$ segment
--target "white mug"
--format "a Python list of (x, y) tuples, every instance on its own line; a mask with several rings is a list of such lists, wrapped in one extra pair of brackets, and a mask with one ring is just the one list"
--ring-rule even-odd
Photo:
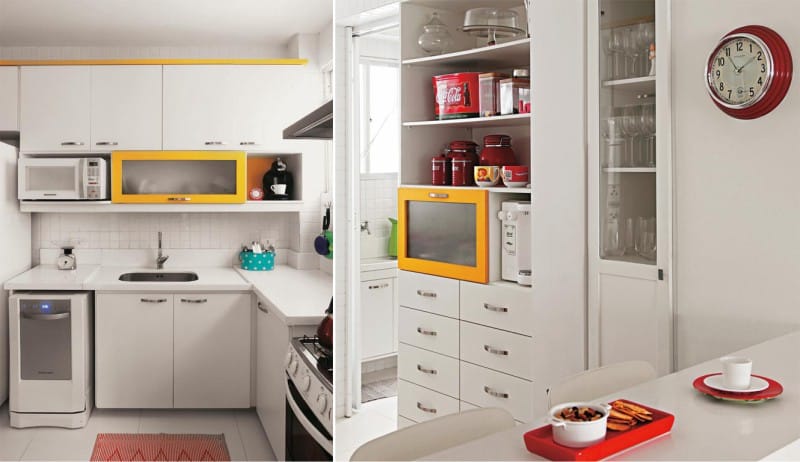
[(744, 357), (728, 356), (721, 358), (722, 368), (722, 375), (723, 385), (727, 388), (744, 390), (750, 387), (752, 367), (752, 360)]
[(270, 186), (270, 190), (277, 195), (285, 195), (287, 186), (286, 184), (274, 184)]

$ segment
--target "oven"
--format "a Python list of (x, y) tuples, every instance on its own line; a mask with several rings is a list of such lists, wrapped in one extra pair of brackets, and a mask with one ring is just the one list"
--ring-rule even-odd
[(285, 382), (286, 404), (285, 456), (287, 461), (333, 461), (333, 436), (332, 415), (333, 411), (332, 380), (332, 364), (327, 353), (322, 358), (318, 353), (319, 346), (314, 338), (297, 338), (292, 340), (286, 362), (286, 378)]

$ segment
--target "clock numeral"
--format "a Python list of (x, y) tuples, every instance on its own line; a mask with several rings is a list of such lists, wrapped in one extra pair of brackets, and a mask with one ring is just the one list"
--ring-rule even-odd
[(724, 82), (720, 82), (719, 85), (719, 89), (720, 91), (724, 91)]
[(763, 78), (761, 77), (759, 77), (757, 81), (757, 82), (759, 85), (763, 85)]
[(736, 44), (736, 50), (739, 51), (743, 51), (743, 42), (739, 41)]
[(755, 92), (753, 87), (749, 87), (749, 93), (750, 97), (751, 97), (755, 96)]
[(720, 70), (716, 70), (715, 74), (717, 78), (720, 78), (721, 73)]
[(766, 66), (763, 62), (761, 65), (761, 73), (765, 73), (766, 71)]
[(728, 90), (728, 97), (729, 101), (731, 99), (732, 91), (733, 90)]
[(725, 58), (723, 57), (719, 57), (717, 61), (719, 66), (724, 66), (725, 62)]
[(749, 45), (749, 52), (752, 53), (753, 51), (753, 45), (751, 42)]
[(760, 61), (762, 60), (762, 53), (763, 52), (759, 51), (757, 53), (757, 60)]
[(730, 57), (731, 51), (730, 52), (730, 47), (726, 47), (725, 50), (725, 55), (728, 57)]

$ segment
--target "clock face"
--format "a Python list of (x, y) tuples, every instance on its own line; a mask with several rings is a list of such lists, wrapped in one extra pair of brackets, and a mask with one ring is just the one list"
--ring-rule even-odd
[(726, 38), (716, 49), (709, 62), (707, 73), (707, 82), (713, 98), (719, 103), (724, 106), (735, 109), (748, 107), (759, 101), (768, 90), (772, 80), (773, 70), (772, 56), (769, 50), (759, 38), (749, 34), (742, 34)]

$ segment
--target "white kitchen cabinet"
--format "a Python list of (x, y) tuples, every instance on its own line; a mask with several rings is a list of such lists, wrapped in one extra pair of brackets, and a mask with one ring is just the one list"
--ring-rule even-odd
[(360, 301), (361, 327), (360, 331), (361, 341), (361, 353), (362, 361), (397, 353), (397, 340), (398, 332), (396, 320), (397, 310), (395, 283), (396, 278), (388, 278), (365, 280), (370, 272), (362, 272), (361, 293)]
[(251, 368), (250, 353), (250, 320), (251, 310), (250, 295), (245, 293), (229, 293), (225, 294), (174, 294), (174, 408), (248, 408), (250, 404), (250, 372)]
[(0, 67), (0, 132), (5, 131), (19, 131), (19, 67)]
[[(671, 283), (671, 163), (669, 0), (647, 0), (639, 2), (620, 0), (594, 0), (588, 3), (588, 76), (596, 76), (588, 84), (588, 230), (588, 337), (589, 367), (595, 367), (632, 359), (647, 360), (663, 375), (673, 370)], [(640, 30), (652, 22), (657, 52), (654, 75), (641, 75), (644, 71), (631, 75), (632, 59), (625, 53), (609, 49), (612, 37), (641, 36)], [(645, 44), (637, 49), (641, 58), (645, 53)]]
[(162, 66), (154, 65), (142, 65), (110, 66), (91, 66), (91, 150), (103, 152), (114, 150), (157, 150), (162, 148)]
[(21, 151), (32, 152), (87, 152), (90, 146), (90, 76), (91, 68), (87, 66), (36, 66), (21, 68), (20, 115)]
[(173, 408), (173, 294), (156, 293), (136, 294), (117, 294), (97, 293), (95, 307), (95, 399), (97, 408)]

